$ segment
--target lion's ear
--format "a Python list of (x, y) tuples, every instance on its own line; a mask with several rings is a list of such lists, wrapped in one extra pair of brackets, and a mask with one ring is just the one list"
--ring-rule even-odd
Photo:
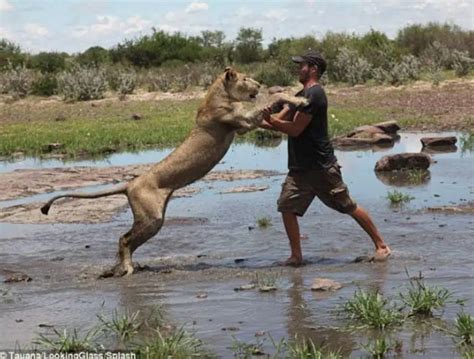
[(232, 81), (236, 79), (237, 77), (237, 72), (230, 67), (226, 67), (225, 70), (225, 77), (226, 81)]

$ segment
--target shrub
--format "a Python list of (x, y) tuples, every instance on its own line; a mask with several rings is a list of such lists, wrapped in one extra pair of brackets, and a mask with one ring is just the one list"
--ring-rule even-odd
[(65, 54), (58, 53), (52, 52), (40, 52), (39, 54), (31, 56), (28, 62), (29, 67), (37, 70), (43, 73), (55, 73), (65, 69)]
[(452, 67), (455, 72), (456, 75), (460, 77), (468, 75), (472, 67), (472, 65), (474, 61), (469, 56), (467, 52), (468, 51), (462, 51), (454, 50), (451, 55), (452, 57)]
[(268, 63), (261, 66), (256, 72), (254, 76), (255, 80), (268, 86), (273, 86), (277, 85), (284, 86), (288, 86), (292, 84), (294, 80), (294, 77), (290, 70), (286, 68), (275, 63)]
[(33, 71), (26, 68), (24, 65), (15, 67), (9, 64), (9, 70), (2, 74), (1, 81), (1, 92), (10, 94), (15, 98), (22, 98), (27, 96), (31, 91), (33, 82), (35, 78), (35, 75)]
[(43, 74), (38, 77), (32, 84), (32, 93), (39, 96), (51, 96), (57, 93), (58, 84), (56, 76), (51, 74)]
[(121, 69), (112, 71), (107, 77), (108, 83), (112, 90), (116, 91), (120, 94), (124, 95), (133, 93), (137, 85), (137, 75), (135, 71), (130, 68), (125, 69)]
[(359, 55), (357, 51), (346, 48), (342, 48), (338, 54), (334, 63), (331, 69), (333, 77), (337, 81), (347, 82), (352, 85), (363, 83), (369, 79), (371, 70), (371, 66), (367, 60)]
[(58, 77), (58, 92), (62, 95), (65, 100), (72, 101), (82, 101), (103, 98), (107, 87), (107, 83), (105, 73), (102, 69), (91, 67), (86, 67), (74, 64), (71, 69), (62, 73)]
[(394, 63), (389, 64), (388, 68), (386, 69), (380, 67), (372, 69), (371, 73), (372, 77), (378, 84), (387, 83), (394, 85), (398, 85), (406, 83), (411, 80), (415, 80), (419, 79), (420, 75), (420, 69), (421, 63), (415, 56), (411, 55), (407, 55), (402, 58), (400, 62)]
[(148, 91), (151, 92), (159, 91), (166, 92), (170, 91), (172, 87), (173, 79), (171, 75), (161, 70), (157, 72), (148, 71), (143, 82), (146, 83)]

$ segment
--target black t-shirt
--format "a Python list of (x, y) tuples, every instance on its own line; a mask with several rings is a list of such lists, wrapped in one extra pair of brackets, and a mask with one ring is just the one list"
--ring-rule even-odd
[(309, 100), (309, 104), (303, 107), (297, 108), (297, 110), (311, 115), (311, 121), (299, 136), (295, 137), (288, 136), (288, 168), (300, 170), (317, 169), (327, 168), (336, 161), (333, 148), (328, 136), (327, 107), (328, 107), (327, 98), (324, 89), (318, 84), (300, 91), (295, 96), (304, 96)]

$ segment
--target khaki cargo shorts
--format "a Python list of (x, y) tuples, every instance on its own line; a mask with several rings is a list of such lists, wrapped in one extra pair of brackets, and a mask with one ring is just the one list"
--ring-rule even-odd
[(319, 170), (290, 170), (283, 184), (281, 193), (277, 203), (279, 212), (286, 212), (293, 213), (302, 217), (316, 196), (327, 206), (342, 213), (351, 213), (356, 209), (357, 205), (354, 200), (350, 197), (347, 186), (344, 184), (339, 164), (336, 162), (327, 169)]

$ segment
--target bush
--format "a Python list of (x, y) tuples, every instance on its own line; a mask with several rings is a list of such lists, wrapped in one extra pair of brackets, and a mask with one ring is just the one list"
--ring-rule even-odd
[(24, 65), (15, 67), (9, 64), (9, 70), (2, 74), (0, 87), (2, 93), (7, 93), (11, 95), (15, 98), (22, 98), (27, 96), (31, 91), (33, 82), (35, 78), (34, 71), (27, 69)]
[(338, 54), (334, 63), (331, 69), (331, 73), (335, 80), (338, 81), (346, 82), (352, 85), (364, 83), (370, 78), (371, 70), (371, 66), (367, 60), (359, 55), (357, 51), (346, 48), (342, 48)]
[(388, 83), (392, 85), (398, 85), (406, 83), (411, 80), (416, 80), (420, 78), (420, 69), (421, 63), (415, 56), (411, 55), (405, 55), (400, 62), (396, 63), (392, 63), (388, 66), (388, 70), (380, 67), (372, 69), (371, 74), (372, 78), (379, 84)]
[(75, 64), (71, 69), (62, 73), (58, 77), (58, 91), (66, 101), (81, 101), (103, 98), (107, 87), (107, 83), (105, 73), (102, 69), (92, 67), (90, 68)]
[(43, 74), (38, 77), (32, 84), (32, 93), (39, 96), (51, 96), (57, 93), (58, 86), (58, 82), (55, 75), (47, 74)]
[(31, 56), (28, 62), (28, 67), (39, 71), (43, 73), (55, 73), (65, 69), (65, 55), (63, 54), (51, 52), (40, 52), (39, 54)]
[(452, 67), (455, 72), (456, 76), (462, 77), (468, 75), (472, 67), (473, 59), (471, 59), (466, 51), (462, 51), (454, 50), (451, 55), (452, 57)]
[(107, 76), (107, 81), (111, 89), (118, 92), (120, 95), (132, 94), (135, 89), (137, 85), (137, 81), (138, 81), (136, 72), (130, 68), (123, 68), (125, 69), (111, 70)]
[(274, 63), (268, 63), (260, 66), (260, 67), (256, 72), (254, 76), (255, 80), (268, 86), (273, 86), (277, 85), (282, 86), (288, 86), (292, 84), (295, 79), (294, 75), (287, 68)]
[(437, 41), (434, 41), (431, 45), (427, 47), (422, 56), (424, 63), (429, 67), (433, 67), (441, 69), (450, 69), (452, 62), (452, 58), (450, 50), (444, 45)]

